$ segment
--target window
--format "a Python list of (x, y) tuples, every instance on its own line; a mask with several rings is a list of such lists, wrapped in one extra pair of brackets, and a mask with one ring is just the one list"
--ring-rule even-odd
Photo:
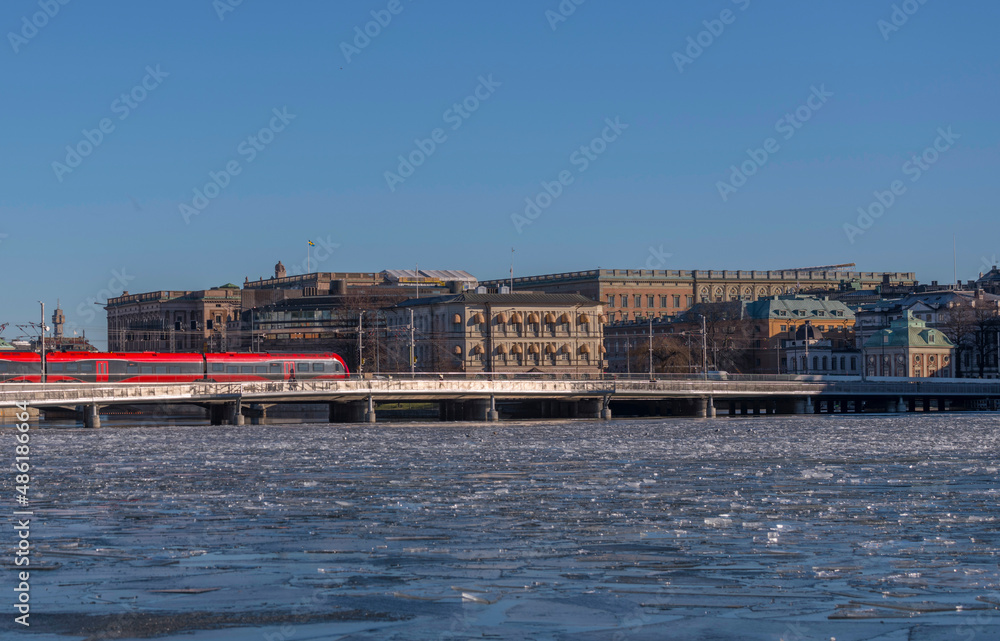
[(267, 366), (265, 365), (258, 365), (254, 366), (255, 373), (260, 374), (266, 374), (267, 372)]
[(312, 371), (317, 372), (323, 372), (325, 368), (324, 364), (322, 363), (313, 363), (312, 366)]
[(167, 366), (163, 365), (159, 365), (155, 366), (155, 373), (160, 374), (166, 374), (167, 372)]
[(141, 365), (140, 368), (140, 373), (145, 374), (152, 374), (153, 372), (153, 366), (149, 365)]
[(126, 374), (134, 374), (138, 373), (139, 369), (137, 364), (133, 363), (128, 363), (126, 366)]
[(781, 325), (780, 327), (780, 331), (782, 332), (786, 332), (787, 330), (787, 325)]
[(667, 308), (668, 306), (668, 296), (666, 295), (660, 295), (660, 307), (663, 308)]
[(212, 371), (215, 372), (223, 372), (225, 368), (223, 364), (219, 363), (213, 363), (212, 366)]
[(239, 369), (241, 369), (241, 373), (252, 373), (253, 371), (253, 366), (248, 365), (244, 365)]
[(621, 307), (624, 308), (628, 308), (628, 296), (624, 294), (620, 296), (621, 302)]
[(857, 370), (857, 362), (856, 357), (851, 357), (851, 370), (853, 371)]
[(652, 295), (647, 295), (647, 307), (649, 308), (653, 308), (654, 306), (654, 296)]
[(642, 296), (637, 294), (633, 296), (634, 300), (634, 307), (637, 308), (641, 308), (642, 306)]
[(611, 294), (607, 294), (607, 303), (610, 308), (616, 307), (615, 306), (615, 295)]
[(212, 319), (208, 319), (206, 322), (206, 325), (207, 329), (212, 330), (213, 328), (213, 321)]
[(169, 366), (169, 370), (168, 368), (169, 373), (174, 374), (180, 374), (181, 370), (180, 366)]
[(234, 365), (227, 365), (226, 368), (226, 373), (233, 374), (239, 373), (238, 372), (238, 367)]
[(66, 372), (69, 373), (75, 373), (79, 370), (76, 363), (67, 363), (66, 366)]
[(673, 303), (674, 307), (680, 307), (680, 295), (674, 295), (673, 298)]
[(175, 331), (180, 331), (181, 329), (181, 321), (179, 320), (175, 322), (174, 327)]
[(269, 368), (272, 373), (281, 373), (282, 369), (282, 367), (281, 363), (270, 363)]
[(196, 330), (197, 328), (197, 323), (195, 320), (191, 320), (190, 323), (190, 329), (192, 330)]

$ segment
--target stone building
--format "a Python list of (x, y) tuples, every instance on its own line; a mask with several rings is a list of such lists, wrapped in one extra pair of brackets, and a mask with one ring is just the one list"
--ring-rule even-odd
[(388, 330), (395, 339), (396, 349), (408, 354), (410, 350), (410, 328), (412, 324), (414, 368), (418, 371), (487, 372), (505, 373), (536, 372), (581, 375), (601, 373), (605, 366), (602, 328), (605, 321), (600, 304), (577, 294), (550, 294), (531, 292), (503, 293), (468, 293), (407, 300), (393, 307), (388, 314)]
[(126, 291), (121, 296), (110, 298), (105, 307), (107, 314), (109, 351), (199, 352), (204, 351), (226, 351), (238, 349), (239, 336), (230, 336), (228, 325), (230, 320), (237, 317), (241, 306), (241, 291), (236, 285), (228, 284), (214, 289), (193, 291), (157, 291), (131, 295)]
[(892, 321), (889, 327), (880, 330), (867, 339), (863, 347), (866, 376), (913, 377), (936, 377), (949, 378), (953, 376), (953, 365), (954, 345), (942, 331), (928, 327), (927, 322), (916, 317), (913, 312), (908, 311), (900, 318)]
[(863, 359), (861, 351), (840, 341), (840, 346), (836, 346), (834, 341), (827, 337), (808, 321), (795, 330), (793, 338), (784, 341), (782, 356), (783, 360), (781, 373), (795, 375), (860, 376)]
[[(911, 286), (916, 283), (914, 273), (859, 272), (818, 269), (784, 271), (638, 270), (599, 269), (595, 270), (513, 278), (514, 291), (526, 289), (556, 293), (577, 293), (602, 303), (610, 322), (641, 319), (647, 316), (675, 316), (693, 307), (696, 303), (746, 301), (813, 290), (838, 290), (846, 282), (862, 289), (891, 286)], [(512, 282), (506, 279), (483, 282), (487, 287), (499, 287)]]

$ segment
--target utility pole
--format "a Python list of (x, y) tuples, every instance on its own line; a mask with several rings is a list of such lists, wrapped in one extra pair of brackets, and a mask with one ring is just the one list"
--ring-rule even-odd
[(414, 334), (414, 322), (413, 311), (411, 307), (410, 312), (410, 324), (409, 322), (410, 337), (409, 358), (410, 364), (411, 378), (415, 377), (415, 357)]
[(706, 321), (704, 315), (701, 316), (702, 324), (702, 336), (703, 342), (702, 359), (703, 379), (707, 381), (707, 340)]
[(652, 315), (650, 315), (649, 318), (649, 371), (650, 381), (654, 381), (653, 360), (653, 338)]
[(45, 309), (44, 302), (39, 301), (41, 308), (40, 340), (41, 363), (40, 382), (45, 383), (46, 381), (45, 367), (46, 363), (45, 346)]
[(363, 374), (363, 328), (362, 322), (364, 310), (359, 311), (358, 340), (358, 373)]

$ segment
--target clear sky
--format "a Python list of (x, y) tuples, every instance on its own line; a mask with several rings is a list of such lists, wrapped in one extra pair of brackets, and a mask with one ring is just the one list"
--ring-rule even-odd
[(482, 279), (506, 276), (513, 246), (515, 276), (592, 268), (775, 269), (853, 262), (862, 270), (914, 271), (922, 282), (953, 279), (952, 236), (957, 236), (959, 278), (968, 280), (997, 260), (1000, 63), (1000, 4), (983, 0), (698, 1), (522, 0), (162, 1), (7, 0), (0, 5), (3, 126), (0, 160), (0, 267), (5, 275), (0, 323), (36, 321), (40, 298), (50, 310), (60, 298), (70, 321), (100, 340), (105, 313), (91, 302), (122, 291), (204, 288), (268, 275), (280, 258), (292, 273), (304, 271), (308, 240), (316, 242), (313, 271), (371, 271), (408, 267), (465, 269)]

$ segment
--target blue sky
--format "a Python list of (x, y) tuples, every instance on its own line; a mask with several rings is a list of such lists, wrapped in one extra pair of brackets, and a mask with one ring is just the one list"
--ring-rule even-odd
[[(90, 302), (110, 293), (203, 288), (269, 274), (278, 258), (293, 268), (305, 262), (307, 240), (337, 246), (312, 267), (323, 271), (367, 271), (413, 267), (466, 269), (482, 279), (505, 276), (515, 246), (515, 275), (606, 267), (680, 269), (775, 269), (856, 261), (861, 270), (915, 271), (920, 281), (952, 280), (952, 235), (958, 236), (958, 277), (972, 279), (1000, 253), (997, 229), (1000, 60), (995, 32), (1000, 5), (984, 1), (947, 3), (942, 0), (816, 2), (597, 0), (479, 2), (400, 0), (266, 2), (262, 0), (181, 0), (155, 3), (12, 0), (1, 4), (3, 104), (0, 209), (0, 265), (7, 276), (0, 323), (36, 320), (40, 298), (51, 308), (59, 298), (72, 323), (103, 336), (104, 312)], [(421, 162), (405, 178), (399, 155)], [(224, 186), (197, 200), (212, 176)], [(859, 221), (859, 207), (879, 215)]]

